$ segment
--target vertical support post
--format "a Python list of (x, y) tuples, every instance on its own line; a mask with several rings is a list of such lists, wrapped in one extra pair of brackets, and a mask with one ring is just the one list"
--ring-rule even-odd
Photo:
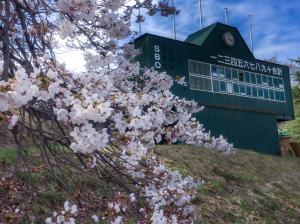
[(199, 0), (199, 5), (200, 19), (200, 29), (203, 29), (203, 20), (202, 5), (202, 0)]
[(250, 43), (250, 47), (252, 54), (254, 54), (253, 45), (253, 38), (252, 23), (252, 18), (251, 14), (248, 16), (249, 20), (249, 33)]
[[(174, 12), (172, 17), (173, 25), (173, 31), (174, 39), (176, 40), (177, 39), (176, 34), (176, 23), (175, 16), (175, 12)], [(172, 0), (172, 7), (174, 7), (174, 0)]]
[[(142, 32), (141, 22), (139, 19), (139, 36), (141, 36)], [(138, 9), (138, 14), (140, 20), (141, 13), (140, 8), (140, 5)]]
[(228, 25), (228, 10), (229, 9), (225, 8), (225, 24)]

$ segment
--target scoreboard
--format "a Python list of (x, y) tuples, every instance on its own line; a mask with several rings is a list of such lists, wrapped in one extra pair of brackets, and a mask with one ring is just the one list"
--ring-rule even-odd
[(238, 30), (234, 27), (219, 23), (216, 23), (188, 36), (184, 42), (149, 34), (144, 34), (135, 40), (135, 47), (141, 51), (136, 59), (145, 67), (152, 67), (159, 71), (165, 71), (175, 79), (185, 78), (181, 84), (175, 83), (172, 89), (174, 94), (187, 99), (192, 99), (205, 106), (204, 110), (194, 116), (214, 135), (223, 135), (238, 148), (252, 149), (261, 152), (272, 154), (277, 154), (279, 151), (277, 121), (286, 121), (294, 119), (289, 68), (286, 66), (256, 59), (251, 52)]

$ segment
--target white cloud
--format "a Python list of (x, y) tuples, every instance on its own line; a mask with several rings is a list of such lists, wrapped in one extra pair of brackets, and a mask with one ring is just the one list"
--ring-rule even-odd
[(85, 70), (85, 64), (84, 57), (82, 51), (76, 50), (66, 50), (66, 51), (58, 53), (57, 54), (57, 59), (61, 62), (59, 63), (64, 63), (66, 64), (66, 68), (70, 71), (73, 71), (80, 72)]

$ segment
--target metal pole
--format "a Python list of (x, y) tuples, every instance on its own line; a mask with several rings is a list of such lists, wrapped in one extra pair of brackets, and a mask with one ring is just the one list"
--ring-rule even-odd
[(141, 14), (140, 10), (140, 6), (138, 9), (139, 23), (139, 36), (141, 36), (142, 32), (141, 22), (140, 19)]
[(253, 41), (252, 26), (252, 17), (253, 16), (249, 15), (249, 33), (250, 43), (250, 47), (252, 54), (254, 53), (253, 46)]
[(228, 10), (229, 9), (225, 8), (225, 24), (228, 25)]
[(203, 21), (202, 6), (202, 0), (199, 0), (199, 4), (200, 18), (200, 28), (203, 29)]
[[(176, 40), (177, 39), (176, 34), (176, 22), (175, 17), (175, 13), (174, 11), (172, 18), (173, 16), (172, 20), (173, 18), (173, 29), (174, 39)], [(174, 0), (172, 0), (172, 7), (174, 7)]]

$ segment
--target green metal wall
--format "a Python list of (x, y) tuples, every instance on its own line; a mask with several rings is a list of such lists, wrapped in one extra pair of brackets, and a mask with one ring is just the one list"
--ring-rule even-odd
[[(277, 154), (279, 148), (278, 144), (277, 121), (290, 120), (294, 118), (289, 71), (288, 66), (277, 65), (283, 72), (282, 76), (284, 83), (286, 98), (286, 102), (279, 102), (229, 95), (225, 95), (217, 93), (191, 90), (189, 85), (183, 86), (175, 83), (172, 89), (173, 93), (184, 98), (196, 100), (200, 105), (205, 106), (205, 110), (194, 116), (196, 116), (206, 129), (211, 131), (215, 135), (221, 134), (234, 143), (236, 147), (251, 149), (266, 153)], [(178, 41), (150, 34), (146, 34), (135, 40), (135, 47), (140, 49), (141, 54), (137, 58), (142, 66), (151, 67), (155, 67), (159, 71), (165, 71), (175, 79), (177, 77), (185, 77), (188, 84), (189, 83), (188, 66), (188, 59), (223, 66), (210, 57), (212, 55), (227, 55), (231, 57), (237, 57), (246, 60), (255, 61), (267, 65), (274, 66), (275, 64), (267, 62), (256, 60), (245, 43), (237, 29), (223, 24), (215, 24), (210, 30), (205, 32), (205, 39), (201, 39), (201, 46), (197, 45), (198, 40), (194, 43), (190, 43)], [(222, 33), (229, 31), (236, 37), (236, 44), (231, 48), (225, 47), (222, 41)], [(159, 60), (155, 56), (155, 47), (159, 45)], [(157, 68), (156, 64), (158, 60), (162, 68)]]
[(223, 108), (216, 108), (206, 107), (201, 113), (196, 114), (196, 118), (203, 124), (206, 129), (210, 131), (213, 136), (217, 136), (222, 135), (226, 137), (228, 141), (232, 143), (239, 148), (246, 149), (251, 149), (259, 152), (263, 152), (267, 154), (277, 154), (279, 149), (278, 146), (278, 136), (277, 125), (275, 116), (270, 114), (249, 112), (247, 111), (231, 110)]

